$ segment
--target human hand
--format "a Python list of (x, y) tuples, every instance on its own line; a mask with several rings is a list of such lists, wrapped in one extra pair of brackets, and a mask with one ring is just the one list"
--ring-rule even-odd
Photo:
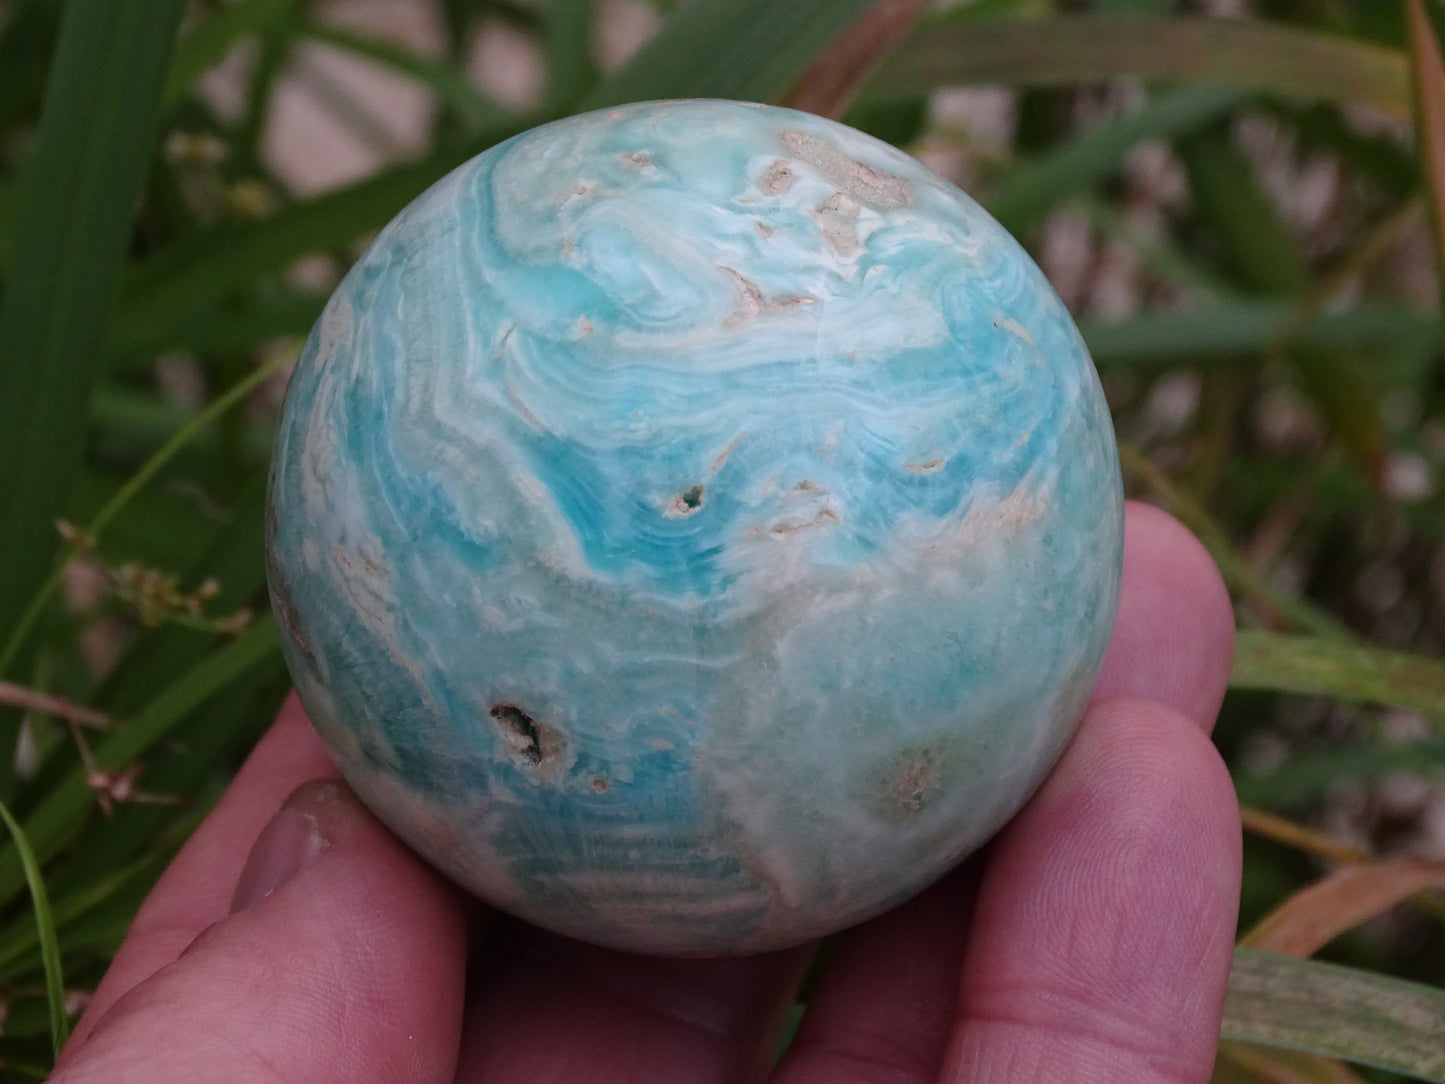
[(626, 956), (536, 930), (467, 902), (376, 822), (346, 790), (294, 699), (151, 894), (67, 1046), (52, 1084), (151, 1084), (158, 1081), (368, 1082), (729, 1084), (766, 1078), (772, 1084), (1207, 1080), (1213, 1060), (1234, 936), (1240, 869), (1239, 815), (1228, 774), (1207, 737), (1225, 690), (1234, 637), (1230, 603), (1211, 561), (1176, 521), (1143, 505), (1128, 507), (1123, 597), (1108, 659), (1078, 734), (1038, 794), (985, 851), (916, 899), (841, 936), (813, 991), (793, 1045), (770, 1075), (771, 1050), (812, 951), (810, 947), (748, 958), (682, 961)]

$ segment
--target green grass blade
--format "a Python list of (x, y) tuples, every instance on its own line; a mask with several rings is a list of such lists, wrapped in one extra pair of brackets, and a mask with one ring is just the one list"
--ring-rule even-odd
[(69, 1020), (66, 1012), (63, 968), (54, 919), (39, 864), (23, 830), (4, 803), (0, 801), (0, 815), (9, 831), (12, 842), (23, 868), (23, 873), (30, 892), (44, 968), (46, 992), (50, 1015), (50, 1027), (54, 1053), (57, 1057), (69, 1034)]
[(487, 146), (529, 126), (538, 118), (512, 121), (458, 147), (444, 148), (417, 162), (392, 167), (364, 180), (284, 208), (263, 222), (214, 230), (158, 253), (136, 269), (111, 332), (113, 341), (166, 343), (177, 327), (191, 323), (198, 314), (280, 272), (310, 253), (340, 248), (377, 229), (441, 176)]
[(1232, 688), (1315, 694), (1445, 715), (1445, 662), (1422, 656), (1306, 636), (1288, 635), (1256, 630), (1239, 630), (1230, 682)]
[(20, 210), (7, 286), (0, 300), (0, 474), (8, 494), (0, 525), (0, 635), (8, 638), (35, 587), (49, 570), (56, 547), (55, 520), (61, 514), (82, 456), (90, 391), (103, 336), (104, 320), (116, 291), (135, 206), (141, 192), (160, 115), (160, 97), (183, 5), (182, 0), (112, 0), (68, 3)]
[(13, 249), (13, 238), (17, 209), (18, 186), (12, 177), (0, 177), (0, 268), (8, 266), (10, 255)]
[[(195, 712), (146, 755), (144, 784), (147, 792), (187, 797), (186, 814), (206, 808), (220, 795), (221, 783), (269, 728), (292, 682), (279, 652), (268, 656), (227, 687), (225, 695), (212, 700), (203, 712)], [(92, 821), (65, 852), (64, 863), (52, 866), (51, 884), (57, 896), (146, 853), (177, 819), (178, 809), (158, 803), (127, 803), (116, 806), (111, 816)]]
[[(109, 965), (151, 889), (213, 808), (216, 795), (208, 794), (182, 814), (173, 814), (167, 824), (140, 842), (141, 859), (111, 866), (113, 873), (76, 877), (69, 892), (59, 883), (52, 873), (58, 929), (73, 974), (78, 965)], [(66, 865), (73, 868), (76, 863), (67, 857)]]
[(1196, 133), (1178, 144), (1199, 216), (1207, 223), (1219, 241), (1225, 262), (1247, 291), (1263, 294), (1301, 294), (1310, 282), (1310, 268), (1297, 239), (1281, 216), (1277, 207), (1257, 183), (1252, 165), (1235, 147), (1224, 124)]
[[(74, 554), (96, 539), (142, 488), (146, 486), (175, 455), (192, 443), (196, 436), (245, 399), (290, 358), (279, 354), (267, 365), (259, 367), (225, 392), (181, 427), (114, 495), (85, 528), (84, 537), (73, 546)], [(50, 574), (33, 596), (0, 653), (0, 674), (18, 656), (30, 632), (63, 582), (64, 565), (63, 561)]]
[(1246, 19), (1103, 14), (924, 25), (883, 64), (868, 94), (915, 94), (944, 85), (983, 84), (1057, 86), (1131, 76), (1168, 82), (1210, 82), (1230, 84), (1293, 99), (1369, 105), (1394, 117), (1408, 118), (1411, 103), (1408, 63), (1400, 51), (1348, 38)]
[(867, 9), (815, 59), (780, 102), (789, 107), (836, 119), (845, 117), (856, 95), (886, 54), (904, 39), (930, 4), (932, 0), (874, 0)]
[[(263, 223), (212, 231), (155, 255), (136, 271), (111, 330), (113, 342), (165, 344), (172, 329), (313, 252), (341, 247), (376, 229), (444, 173), (499, 140), (549, 118), (537, 116), (504, 122), (461, 147), (443, 148), (421, 162), (397, 166), (348, 187), (285, 208)], [(780, 5), (768, 0), (699, 0), (677, 10), (659, 33), (627, 66), (595, 88), (582, 105), (587, 108), (646, 98), (704, 96), (767, 100), (784, 93), (813, 60), (872, 0), (801, 0)]]
[(1237, 289), (1203, 259), (1170, 234), (1153, 232), (1134, 220), (1106, 193), (1097, 191), (1075, 201), (1076, 207), (1086, 215), (1091, 225), (1104, 241), (1121, 244), (1137, 256), (1147, 273), (1182, 288), (1187, 296), (1199, 297), (1200, 303), (1237, 296)]
[[(290, 681), (279, 654), (253, 667), (246, 675), (229, 686), (225, 695), (172, 731), (167, 741), (146, 754), (145, 786), (153, 792), (197, 796), (236, 763), (270, 723)], [(221, 586), (213, 602), (220, 613), (257, 601), (264, 591), (263, 521), (265, 504), (265, 477), (258, 475), (207, 544), (198, 546), (185, 583), (212, 576)], [(163, 626), (140, 638), (89, 701), (114, 717), (126, 718), (141, 710), (158, 688), (163, 688), (205, 659), (215, 644), (184, 629)], [(175, 814), (166, 806), (133, 804), (118, 808), (113, 816), (88, 826), (84, 835), (67, 851), (66, 867), (52, 878), (58, 892), (68, 884), (65, 872), (73, 868), (93, 872), (107, 870), (145, 846)], [(41, 794), (64, 775), (60, 770), (38, 781), (27, 793)]]
[[(213, 526), (210, 536), (196, 547), (182, 577), (184, 583), (195, 583), (207, 577), (215, 579), (220, 588), (212, 603), (218, 613), (232, 612), (255, 600), (265, 589), (263, 533), (266, 498), (266, 478), (259, 472), (236, 499), (229, 517)], [(127, 717), (142, 709), (154, 692), (180, 677), (185, 670), (200, 663), (214, 646), (210, 640), (178, 627), (166, 626), (146, 631), (129, 649), (89, 702), (112, 716)]]
[(1160, 94), (1141, 110), (1083, 134), (1041, 157), (1016, 167), (999, 183), (985, 204), (998, 220), (1015, 234), (1024, 232), (1067, 197), (1083, 193), (1115, 172), (1131, 149), (1144, 140), (1181, 137), (1217, 120), (1245, 99), (1245, 93), (1237, 88), (1203, 85)]
[(425, 86), (460, 120), (469, 135), (506, 122), (506, 112), (484, 96), (472, 83), (464, 70), (449, 64), (430, 60), (405, 47), (313, 20), (305, 23), (302, 29), (305, 36), (388, 68)]
[[(1224, 263), (1245, 292), (1263, 296), (1297, 297), (1302, 321), (1322, 304), (1312, 285), (1311, 268), (1301, 242), (1274, 201), (1261, 187), (1250, 161), (1236, 148), (1225, 125), (1196, 133), (1178, 144), (1199, 216), (1219, 243)], [(1331, 431), (1367, 474), (1377, 477), (1389, 449), (1389, 440), (1364, 371), (1352, 358), (1335, 352), (1294, 349), (1292, 325), (1273, 351), (1291, 359), (1300, 373), (1304, 387), (1329, 422)]]
[(676, 9), (660, 30), (621, 70), (608, 77), (583, 99), (582, 108), (596, 108), (628, 102), (662, 98), (710, 97), (773, 102), (786, 93), (823, 50), (872, 4), (873, 0), (710, 0), (695, 0)]
[(1235, 952), (1225, 1005), (1222, 1038), (1319, 1054), (1401, 1073), (1433, 1082), (1445, 1082), (1445, 990), (1353, 968), (1241, 948)]
[(153, 313), (158, 318), (145, 327), (139, 322), (123, 318), (112, 330), (106, 368), (111, 372), (124, 371), (152, 363), (155, 354), (165, 349), (183, 349), (211, 357), (243, 357), (273, 340), (286, 337), (304, 338), (321, 313), (327, 294), (289, 290), (268, 291), (237, 302), (202, 308), (187, 316)]
[[(101, 769), (117, 769), (131, 764), (205, 703), (255, 667), (268, 661), (279, 646), (275, 626), (268, 618), (256, 621), (244, 632), (165, 688), (134, 716), (115, 725), (111, 733), (92, 751)], [(44, 861), (66, 845), (84, 824), (94, 805), (94, 797), (81, 768), (77, 768), (44, 796), (24, 822), (24, 829), (37, 855)], [(23, 865), (14, 848), (0, 851), (0, 901), (12, 898), (25, 883)]]
[[(162, 741), (145, 752), (144, 789), (155, 794), (184, 796), (189, 800), (183, 809), (156, 803), (120, 803), (106, 818), (92, 818), (48, 872), (72, 968), (86, 962), (62, 911), (61, 902), (150, 848), (177, 823), (208, 806), (223, 780), (270, 723), (290, 682), (280, 655), (270, 655), (228, 686), (224, 693), (171, 729)], [(256, 475), (225, 521), (213, 525), (210, 536), (197, 542), (183, 567), (185, 584), (213, 577), (221, 587), (212, 605), (223, 614), (264, 597), (262, 526), (265, 502), (265, 477)], [(167, 626), (146, 631), (128, 650), (108, 678), (86, 700), (114, 718), (127, 719), (144, 710), (157, 691), (177, 681), (214, 651), (221, 637), (201, 636), (190, 630)], [(60, 748), (20, 793), (31, 809), (65, 781), (76, 760), (72, 748)], [(0, 928), (0, 946), (6, 943), (4, 930)], [(7, 981), (0, 965), (0, 983)]]
[(1230, 589), (1257, 603), (1292, 627), (1308, 630), (1318, 636), (1333, 639), (1349, 639), (1350, 633), (1334, 616), (1309, 600), (1297, 597), (1281, 589), (1240, 554), (1223, 527), (1208, 510), (1145, 456), (1126, 442), (1119, 442), (1119, 455), (1126, 479), (1137, 477), (1164, 502), (1165, 506), (1195, 534), (1208, 550)]
[(1442, 53), (1441, 37), (1436, 31), (1426, 10), (1427, 0), (1408, 0), (1407, 8), (1415, 99), (1418, 154), (1422, 161), (1433, 228), (1440, 288), (1445, 298), (1445, 57)]
[[(167, 861), (203, 819), (198, 811), (188, 810), (162, 838), (146, 841), (152, 846), (142, 858), (132, 860), (107, 873), (88, 876), (78, 889), (67, 896), (58, 888), (52, 904), (53, 926), (57, 933), (65, 929), (73, 958), (73, 941), (69, 935), (71, 926), (85, 920), (126, 893), (140, 894), (158, 877)], [(0, 982), (13, 986), (34, 973), (33, 956), (37, 950), (44, 951), (37, 924), (24, 924), (18, 919), (6, 926), (0, 939)]]
[(1445, 766), (1445, 740), (1432, 740), (1402, 744), (1353, 744), (1347, 747), (1315, 753), (1293, 753), (1276, 768), (1261, 772), (1239, 771), (1233, 779), (1241, 805), (1270, 809), (1297, 809), (1323, 800), (1330, 790), (1344, 780), (1368, 785), (1398, 771), (1416, 772), (1432, 771)]
[(564, 110), (581, 99), (597, 82), (598, 74), (593, 53), (593, 33), (596, 14), (592, 0), (549, 0), (542, 14), (548, 62), (549, 94), (554, 106)]
[(269, 23), (259, 29), (255, 37), (255, 50), (243, 108), (231, 127), (232, 167), (238, 175), (251, 174), (262, 175), (266, 172), (262, 145), (268, 120), (272, 114), (277, 88), (289, 61), (296, 28), (294, 17)]
[[(194, 420), (197, 411), (174, 405), (146, 392), (116, 381), (104, 381), (97, 386), (92, 406), (92, 418), (96, 434), (94, 438), (97, 447), (107, 447), (105, 442), (108, 438), (113, 446), (124, 440), (139, 448), (152, 449), (167, 443)], [(270, 431), (248, 424), (243, 430), (244, 440), (242, 450), (249, 463), (264, 463), (269, 456), (271, 441)], [(197, 457), (218, 455), (221, 435), (212, 430), (196, 436), (188, 449)], [(88, 475), (82, 475), (81, 487), (87, 485)], [(78, 499), (73, 506), (80, 509), (83, 503)], [(89, 518), (78, 518), (76, 522), (89, 522)]]
[(164, 93), (164, 100), (167, 106), (173, 105), (189, 93), (203, 73), (221, 61), (233, 46), (243, 38), (272, 29), (292, 14), (297, 0), (234, 0), (234, 2), (212, 9), (203, 21), (185, 33), (179, 42), (170, 68)]
[(1412, 149), (1388, 132), (1362, 132), (1343, 111), (1325, 104), (1295, 105), (1274, 101), (1267, 104), (1267, 109), (1299, 139), (1299, 153), (1305, 155), (1321, 153), (1338, 157), (1360, 174), (1395, 198), (1404, 199), (1419, 189), (1420, 171)]
[(0, 130), (9, 131), (16, 122), (29, 115), (42, 99), (48, 59), (53, 52), (58, 22), (58, 11), (54, 5), (37, 0), (20, 0), (11, 4), (7, 19), (0, 23), (0, 113)]
[[(1194, 362), (1256, 356), (1266, 353), (1290, 330), (1297, 311), (1295, 302), (1264, 299), (1223, 302), (1185, 311), (1151, 313), (1124, 320), (1081, 319), (1080, 327), (1097, 364), (1104, 366), (1162, 367), (1189, 361)], [(1338, 312), (1318, 315), (1298, 329), (1295, 341), (1301, 347), (1315, 349), (1359, 349), (1377, 353), (1398, 350), (1425, 353), (1445, 347), (1445, 326), (1438, 314), (1388, 307), (1366, 305)]]

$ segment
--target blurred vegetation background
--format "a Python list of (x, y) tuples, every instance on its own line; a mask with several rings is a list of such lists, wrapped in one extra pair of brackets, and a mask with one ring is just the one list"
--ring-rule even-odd
[(1130, 492), (1179, 514), (1209, 545), (1236, 597), (1241, 643), (1217, 739), (1233, 769), (1248, 829), (1241, 937), (1216, 1078), (1221, 1081), (1445, 1080), (1445, 452), (1445, 346), (1440, 269), (1445, 250), (1445, 5), (1432, 0), (374, 0), (0, 0), (0, 802), (12, 833), (0, 836), (0, 1079), (39, 1079), (150, 884), (220, 792), (288, 688), (266, 606), (260, 533), (268, 448), (289, 365), (329, 291), (375, 229), (446, 170), (508, 135), (571, 112), (626, 100), (697, 95), (774, 101), (840, 117), (916, 154), (981, 200), (1029, 246), (1081, 323), (1113, 404)]

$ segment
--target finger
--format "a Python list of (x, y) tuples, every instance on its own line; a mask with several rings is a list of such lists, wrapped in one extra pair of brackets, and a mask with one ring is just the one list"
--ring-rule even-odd
[(955, 1012), (958, 978), (979, 866), (972, 862), (894, 911), (861, 925), (841, 938), (811, 997), (795, 1038), (771, 1080), (776, 1084), (898, 1084), (935, 1081)]
[(335, 769), (294, 695), (286, 701), (274, 726), (251, 753), (234, 781), (152, 890), (77, 1026), (73, 1041), (83, 1041), (91, 1026), (123, 994), (173, 960), (203, 930), (227, 914), (240, 872), (260, 831), (294, 789), (307, 779), (335, 775)]
[[(934, 1081), (953, 1024), (974, 880), (965, 875), (938, 887), (916, 901), (843, 936), (837, 953), (818, 983), (792, 1049), (780, 1067), (778, 1084), (834, 1084), (841, 1081)], [(1132, 502), (1126, 507), (1124, 568), (1119, 615), (1096, 694), (1146, 696), (1178, 708), (1207, 729), (1222, 698), (1232, 652), (1233, 622), (1227, 593), (1208, 553), (1175, 519), (1149, 506)]]
[(233, 891), (236, 910), (205, 930), (180, 956), (119, 997), (64, 1056), (56, 1084), (138, 1084), (160, 1080), (260, 1080), (314, 1084), (366, 1084), (373, 1081), (452, 1082), (459, 1035), (466, 951), (461, 908), (454, 892), (373, 819), (339, 780), (318, 780), (300, 787), (261, 832)]
[(1093, 703), (1063, 761), (1024, 811), (996, 840), (975, 910), (975, 930), (965, 960), (957, 1025), (942, 1080), (974, 1082), (1033, 1080), (1106, 1081), (1206, 1081), (1212, 1064), (1234, 936), (1241, 862), (1238, 813), (1229, 774), (1195, 720), (1153, 701), (1113, 699)]
[(1197, 539), (1173, 517), (1149, 505), (1130, 501), (1126, 509), (1124, 568), (1118, 615), (1108, 654), (1094, 693), (1097, 699), (1113, 696), (1146, 697), (1178, 709), (1206, 730), (1211, 730), (1226, 691), (1233, 652), (1234, 616), (1228, 592), (1211, 557)]
[(641, 957), (591, 947), (518, 925), (508, 925), (495, 936), (511, 933), (516, 943), (487, 963), (471, 989), (458, 1077), (459, 1084), (571, 1084), (582, 1079), (592, 1084), (650, 1081), (672, 1084), (723, 1084), (758, 1079), (812, 951), (809, 947), (752, 957), (694, 960)]

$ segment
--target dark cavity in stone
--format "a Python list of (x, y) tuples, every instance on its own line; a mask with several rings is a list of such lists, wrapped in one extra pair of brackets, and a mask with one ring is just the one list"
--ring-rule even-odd
[(700, 509), (704, 501), (705, 487), (701, 484), (695, 484), (684, 491), (670, 501), (666, 511), (669, 516), (685, 516), (690, 515)]
[(553, 730), (538, 722), (516, 705), (509, 703), (498, 703), (491, 708), (489, 714), (496, 723), (504, 744), (515, 757), (530, 767), (540, 767), (554, 759), (560, 749), (561, 739)]

